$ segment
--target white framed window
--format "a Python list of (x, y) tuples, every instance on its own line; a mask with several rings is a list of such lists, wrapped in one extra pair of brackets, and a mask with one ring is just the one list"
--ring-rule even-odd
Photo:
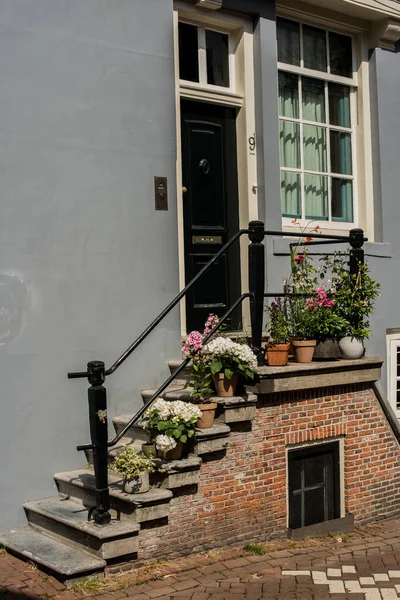
[(400, 417), (400, 330), (396, 330), (398, 332), (387, 335), (387, 355), (388, 395), (389, 401), (397, 417)]
[(181, 20), (178, 25), (179, 49), (179, 76), (181, 83), (196, 87), (208, 87), (215, 90), (235, 92), (234, 61), (234, 50), (231, 37), (228, 31), (218, 29), (208, 26), (202, 26)]
[(277, 17), (279, 130), (280, 136), (281, 198), (283, 225), (290, 225), (295, 217), (301, 225), (316, 219), (323, 227), (346, 228), (353, 226), (357, 219), (356, 146), (356, 114), (357, 74), (355, 70), (355, 47), (353, 35), (285, 18)]

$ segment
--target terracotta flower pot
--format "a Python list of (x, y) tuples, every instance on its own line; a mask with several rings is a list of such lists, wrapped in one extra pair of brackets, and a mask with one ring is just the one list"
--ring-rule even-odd
[(312, 362), (314, 351), (316, 344), (316, 340), (292, 340), (292, 345), (296, 362), (301, 363), (308, 363)]
[(213, 379), (217, 394), (217, 396), (222, 397), (233, 397), (236, 391), (236, 389), (238, 382), (239, 376), (236, 372), (232, 378), (226, 378), (224, 373), (218, 373), (213, 375)]
[(129, 480), (124, 477), (123, 484), (123, 491), (129, 494), (144, 493), (148, 491), (150, 486), (149, 483), (149, 472), (145, 472), (140, 475)]
[(217, 407), (217, 403), (206, 403), (198, 405), (202, 413), (202, 415), (196, 423), (196, 427), (201, 429), (208, 428), (212, 427), (214, 421), (215, 413)]
[(271, 344), (266, 345), (266, 351), (267, 361), (269, 366), (285, 366), (288, 361), (288, 357), (289, 353), (290, 343), (282, 344)]
[(171, 450), (165, 453), (165, 452), (158, 451), (157, 453), (159, 457), (164, 459), (171, 460), (177, 460), (181, 458), (183, 447), (183, 443), (178, 441), (176, 447)]

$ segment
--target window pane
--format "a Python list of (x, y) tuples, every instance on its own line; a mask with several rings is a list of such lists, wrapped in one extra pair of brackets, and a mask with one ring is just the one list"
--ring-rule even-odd
[(352, 67), (352, 39), (348, 36), (342, 35), (335, 33), (329, 32), (329, 43), (330, 65), (331, 73), (337, 75), (348, 77), (352, 77), (353, 70)]
[(302, 91), (303, 113), (303, 119), (308, 120), (322, 122), (326, 122), (325, 111), (325, 104), (324, 83), (323, 81), (311, 78), (303, 77), (302, 80)]
[(278, 76), (279, 86), (279, 114), (282, 116), (294, 118), (299, 118), (298, 80), (298, 76), (283, 72), (279, 72)]
[(278, 55), (278, 61), (285, 63), (300, 66), (300, 24), (284, 19), (277, 18), (277, 33)]
[(228, 35), (213, 31), (206, 30), (206, 45), (207, 67), (207, 80), (209, 84), (221, 86), (225, 87), (229, 87), (229, 60), (228, 39)]
[(303, 49), (304, 67), (311, 69), (322, 71), (327, 71), (326, 31), (311, 26), (303, 25)]
[(323, 176), (307, 174), (307, 172), (304, 177), (306, 219), (317, 219), (328, 220), (328, 177)]
[(353, 185), (352, 181), (344, 179), (333, 178), (332, 181), (331, 195), (332, 209), (332, 219), (338, 221), (353, 222)]
[(300, 174), (286, 171), (281, 171), (281, 195), (282, 215), (288, 217), (292, 217), (301, 218), (301, 181)]
[(198, 34), (197, 27), (189, 24), (179, 23), (179, 63), (180, 79), (190, 81), (199, 82), (198, 50)]
[(351, 141), (351, 134), (337, 131), (331, 130), (330, 135), (331, 166), (331, 172), (352, 175), (352, 164)]
[(310, 125), (304, 125), (303, 130), (304, 136), (303, 140), (304, 156), (304, 168), (307, 170), (325, 172), (327, 171), (327, 154), (326, 133), (326, 129), (321, 127)]
[(351, 127), (350, 108), (350, 87), (339, 85), (340, 84), (329, 83), (328, 87), (329, 89), (329, 116), (330, 124), (345, 127)]
[(300, 125), (289, 121), (280, 120), (280, 159), (282, 167), (296, 168), (300, 168)]

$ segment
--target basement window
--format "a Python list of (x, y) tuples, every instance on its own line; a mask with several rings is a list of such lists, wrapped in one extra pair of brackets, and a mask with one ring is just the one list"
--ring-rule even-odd
[(289, 505), (289, 529), (295, 529), (325, 522), (340, 517), (340, 458), (339, 441), (323, 444), (317, 444), (310, 446), (288, 450)]
[(387, 354), (388, 376), (388, 394), (390, 403), (395, 413), (399, 418), (400, 414), (400, 330), (389, 330), (390, 334), (387, 337)]

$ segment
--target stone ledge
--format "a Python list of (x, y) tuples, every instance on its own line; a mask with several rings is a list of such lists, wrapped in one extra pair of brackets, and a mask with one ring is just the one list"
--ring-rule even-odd
[(249, 391), (258, 395), (299, 390), (321, 388), (359, 383), (374, 382), (379, 380), (381, 376), (381, 367), (383, 363), (383, 359), (379, 357), (369, 358), (354, 360), (336, 360), (303, 364), (292, 362), (284, 367), (272, 367), (266, 366), (257, 368), (256, 372), (260, 380), (256, 385), (246, 387)]

